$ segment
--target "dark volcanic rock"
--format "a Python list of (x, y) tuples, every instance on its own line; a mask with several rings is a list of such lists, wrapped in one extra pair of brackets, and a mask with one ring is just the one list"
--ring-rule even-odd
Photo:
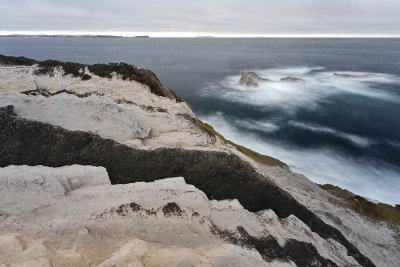
[(326, 224), (317, 216), (272, 182), (266, 181), (264, 177), (257, 173), (250, 164), (242, 160), (238, 156), (220, 152), (162, 148), (154, 150), (140, 150), (119, 144), (112, 140), (104, 139), (97, 135), (85, 132), (75, 131), (68, 131), (62, 128), (43, 123), (20, 118), (15, 115), (12, 106), (0, 108), (0, 167), (11, 165), (41, 165), (56, 167), (75, 164), (106, 167), (112, 184), (151, 181), (164, 178), (181, 176), (185, 177), (186, 182), (195, 186), (204, 192), (211, 199), (237, 199), (248, 210), (254, 212), (266, 209), (272, 209), (281, 219), (293, 214), (309, 226), (311, 230), (317, 233), (324, 238), (331, 238), (337, 241), (347, 248), (349, 256), (353, 256), (362, 266), (375, 266), (372, 262), (366, 257), (335, 228)]
[(90, 75), (85, 73), (86, 67), (91, 73), (104, 78), (111, 78), (114, 72), (121, 75), (123, 80), (133, 80), (149, 86), (152, 93), (161, 96), (169, 98), (178, 102), (185, 102), (182, 98), (174, 93), (171, 89), (163, 86), (155, 74), (148, 70), (139, 68), (136, 66), (124, 63), (120, 63), (98, 64), (90, 65), (68, 62), (62, 62), (54, 60), (38, 61), (23, 57), (12, 57), (0, 55), (0, 65), (7, 66), (32, 66), (37, 64), (39, 68), (35, 72), (36, 75), (53, 75), (55, 68), (62, 68), (64, 72), (64, 75), (71, 75), (74, 77), (80, 78), (83, 80), (88, 80), (92, 78)]
[(270, 261), (278, 259), (280, 260), (287, 261), (292, 260), (298, 267), (319, 266), (323, 267), (328, 266), (337, 266), (334, 262), (322, 257), (311, 243), (304, 242), (293, 239), (288, 239), (283, 247), (279, 245), (278, 241), (274, 237), (270, 235), (260, 238), (249, 235), (247, 231), (242, 227), (237, 227), (237, 233), (219, 229), (219, 228), (214, 225), (211, 230), (216, 235), (225, 240), (234, 244), (252, 248), (258, 251), (266, 261)]

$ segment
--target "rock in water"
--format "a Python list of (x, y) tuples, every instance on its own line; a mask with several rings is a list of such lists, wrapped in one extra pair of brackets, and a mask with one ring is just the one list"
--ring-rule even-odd
[(282, 78), (281, 77), (280, 82), (304, 82), (304, 80), (299, 78), (294, 77), (290, 77), (290, 76), (288, 77)]
[(254, 72), (243, 72), (241, 75), (241, 77), (239, 83), (240, 85), (244, 85), (249, 86), (256, 87), (260, 84), (257, 82), (262, 81), (269, 81), (269, 79), (263, 78)]
[(340, 73), (333, 73), (333, 76), (336, 76), (342, 78), (367, 78), (371, 75), (366, 74), (362, 74), (356, 75), (356, 74)]
[[(239, 84), (251, 87), (255, 87), (259, 86), (259, 81), (262, 81), (277, 82), (266, 78), (260, 77), (257, 73), (253, 72), (243, 72), (239, 81)], [(304, 80), (299, 78), (293, 77), (288, 76), (280, 79), (279, 82), (304, 82)]]

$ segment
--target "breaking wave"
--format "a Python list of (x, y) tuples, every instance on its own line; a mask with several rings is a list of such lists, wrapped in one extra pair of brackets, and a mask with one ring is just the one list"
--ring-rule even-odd
[[(302, 66), (298, 67), (273, 68), (262, 70), (251, 70), (270, 81), (259, 81), (259, 87), (250, 87), (239, 85), (240, 75), (227, 76), (222, 81), (207, 85), (200, 93), (204, 96), (218, 99), (232, 104), (233, 110), (214, 109), (212, 115), (206, 113), (200, 116), (202, 120), (210, 124), (228, 139), (261, 153), (274, 157), (288, 164), (293, 170), (303, 174), (315, 182), (334, 184), (370, 199), (392, 204), (400, 203), (398, 191), (400, 187), (400, 168), (381, 159), (380, 155), (387, 155), (388, 149), (399, 148), (400, 144), (395, 133), (396, 125), (386, 125), (388, 116), (395, 114), (400, 102), (400, 77), (380, 73), (329, 71), (322, 67), (313, 67)], [(292, 77), (300, 79), (295, 82), (281, 78)], [(398, 120), (392, 120), (394, 124)]]
[[(291, 169), (304, 175), (313, 181), (320, 184), (330, 183), (342, 187), (362, 196), (385, 203), (394, 204), (400, 203), (400, 196), (397, 189), (400, 188), (400, 170), (391, 165), (366, 159), (357, 159), (344, 155), (337, 151), (323, 148), (317, 149), (302, 149), (284, 144), (275, 142), (267, 142), (255, 134), (250, 134), (239, 129), (241, 125), (237, 125), (235, 120), (229, 120), (222, 111), (210, 116), (200, 116), (201, 120), (212, 125), (216, 130), (222, 134), (228, 139), (245, 146), (260, 153), (277, 158), (288, 164)], [(334, 134), (339, 133), (331, 129), (318, 128), (315, 130), (328, 132)], [(363, 143), (360, 139), (344, 135), (344, 138), (353, 139), (354, 142)]]
[(362, 137), (357, 135), (345, 133), (328, 127), (318, 126), (318, 125), (302, 123), (300, 122), (290, 121), (289, 124), (296, 127), (314, 132), (318, 133), (329, 134), (349, 141), (358, 146), (363, 147), (367, 147), (377, 143), (375, 141), (371, 139), (366, 137)]

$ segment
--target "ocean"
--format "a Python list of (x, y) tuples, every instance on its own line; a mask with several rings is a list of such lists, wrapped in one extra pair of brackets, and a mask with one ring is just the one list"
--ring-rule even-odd
[[(298, 39), (260, 38), (238, 39), (200, 38), (64, 38), (0, 37), (0, 54), (29, 57), (39, 60), (52, 59), (85, 63), (127, 62), (154, 71), (164, 85), (172, 89), (190, 103), (200, 119), (210, 124), (228, 139), (261, 153), (275, 157), (286, 163), (295, 171), (303, 174), (315, 182), (321, 184), (330, 183), (341, 187), (372, 200), (392, 204), (400, 203), (400, 39)], [(266, 78), (277, 81), (285, 77), (295, 77), (303, 80), (299, 82), (261, 82), (259, 87), (246, 87), (238, 84), (241, 72), (253, 71)]]

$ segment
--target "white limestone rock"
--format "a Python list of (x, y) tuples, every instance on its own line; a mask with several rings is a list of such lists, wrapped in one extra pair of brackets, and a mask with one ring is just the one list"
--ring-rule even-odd
[[(106, 180), (105, 168), (84, 166), (75, 166), (58, 168), (18, 166), (12, 166), (0, 169), (1, 180), (7, 181), (1, 185), (0, 203), (8, 203), (0, 207), (0, 211), (9, 215), (0, 221), (0, 231), (13, 232), (18, 231), (43, 238), (82, 244), (96, 244), (103, 243), (107, 240), (115, 242), (124, 238), (136, 238), (169, 246), (178, 246), (192, 249), (207, 245), (220, 245), (226, 241), (211, 231), (214, 226), (223, 231), (235, 232), (238, 227), (243, 227), (251, 236), (260, 237), (270, 235), (277, 239), (282, 247), (289, 238), (311, 243), (318, 249), (319, 254), (340, 264), (355, 264), (354, 259), (347, 256), (347, 250), (336, 242), (326, 240), (314, 233), (302, 222), (292, 215), (285, 219), (279, 219), (271, 209), (260, 213), (252, 213), (244, 209), (237, 200), (210, 201), (204, 193), (193, 186), (186, 184), (184, 178), (170, 178), (148, 183), (141, 182), (121, 185), (112, 185)], [(104, 266), (112, 264), (117, 265), (127, 261), (132, 262), (140, 261), (140, 254), (146, 253), (146, 246), (139, 241), (123, 245), (120, 250), (109, 257)], [(215, 266), (222, 266), (230, 262), (245, 264), (246, 253), (230, 252), (234, 247), (223, 248), (223, 258), (215, 256), (214, 261), (206, 262)], [(67, 193), (61, 182), (77, 178), (77, 171), (82, 171), (82, 175), (87, 175), (86, 179), (79, 178), (82, 186), (74, 187)], [(18, 197), (18, 190), (23, 190), (23, 196)], [(134, 249), (137, 257), (129, 256)], [(94, 180), (92, 184), (85, 183), (86, 180)], [(216, 252), (210, 249), (206, 254)], [(243, 254), (243, 258), (234, 258)], [(94, 178), (97, 174), (102, 178)], [(182, 264), (188, 261), (182, 260)]]
[(52, 168), (41, 166), (32, 167), (28, 166), (9, 166), (5, 168), (0, 168), (0, 211), (7, 211), (6, 214), (17, 213), (22, 215), (27, 214), (47, 205), (57, 199), (62, 197), (67, 193), (73, 190), (106, 184), (110, 184), (106, 170), (102, 167), (82, 166), (75, 165), (58, 168)]
[(132, 106), (121, 108), (120, 105), (107, 98), (94, 95), (84, 98), (80, 98), (74, 95), (63, 93), (47, 98), (42, 96), (8, 95), (0, 98), (0, 106), (10, 105), (14, 105), (16, 113), (22, 117), (31, 120), (43, 122), (62, 127), (72, 131), (84, 131), (99, 134), (102, 138), (112, 139), (122, 143), (126, 140), (148, 138), (151, 128), (146, 122), (146, 115), (144, 111), (136, 106)]
[[(149, 87), (134, 81), (123, 80), (118, 75), (114, 75), (112, 79), (107, 79), (91, 74), (92, 79), (85, 81), (70, 75), (64, 76), (61, 69), (56, 70), (53, 75), (35, 75), (34, 72), (38, 67), (0, 67), (0, 107), (8, 105), (14, 105), (16, 113), (21, 117), (54, 125), (73, 131), (83, 131), (95, 133), (104, 138), (112, 139), (118, 142), (129, 146), (147, 149), (161, 147), (184, 147), (191, 148), (200, 146), (205, 147), (211, 146), (215, 140), (206, 133), (195, 123), (196, 117), (186, 103), (182, 102), (177, 103), (169, 98), (158, 96), (150, 92)], [(26, 95), (21, 92), (38, 89), (43, 89), (53, 94), (62, 90), (66, 90), (71, 93), (61, 93), (48, 97), (40, 95)], [(91, 95), (82, 97), (85, 93)]]
[(13, 264), (12, 267), (52, 267), (48, 259), (44, 258), (42, 258), (38, 259), (32, 260), (17, 264)]
[[(153, 243), (134, 238), (130, 238), (119, 241), (113, 244), (105, 242), (93, 244), (89, 246), (81, 244), (77, 245), (73, 245), (66, 243), (56, 242), (22, 234), (18, 236), (26, 245), (23, 251), (14, 251), (10, 254), (6, 255), (0, 253), (0, 266), (33, 267), (66, 266), (80, 266), (84, 267), (93, 266), (105, 267), (148, 266), (175, 266), (179, 267), (190, 266), (218, 266), (222, 267), (229, 266), (252, 267), (275, 266), (296, 266), (289, 262), (279, 262), (277, 261), (269, 263), (265, 262), (257, 251), (247, 249), (234, 245), (225, 244), (217, 245), (209, 245), (192, 248), (173, 246), (167, 246), (157, 243)], [(7, 235), (17, 235), (14, 233), (9, 234), (0, 234), (0, 242), (8, 238)], [(46, 244), (43, 250), (38, 250), (39, 244)]]
[(0, 243), (0, 253), (6, 255), (6, 256), (12, 254), (21, 253), (23, 249), (23, 245), (20, 240), (20, 236), (18, 234), (14, 233), (9, 233), (1, 236)]

